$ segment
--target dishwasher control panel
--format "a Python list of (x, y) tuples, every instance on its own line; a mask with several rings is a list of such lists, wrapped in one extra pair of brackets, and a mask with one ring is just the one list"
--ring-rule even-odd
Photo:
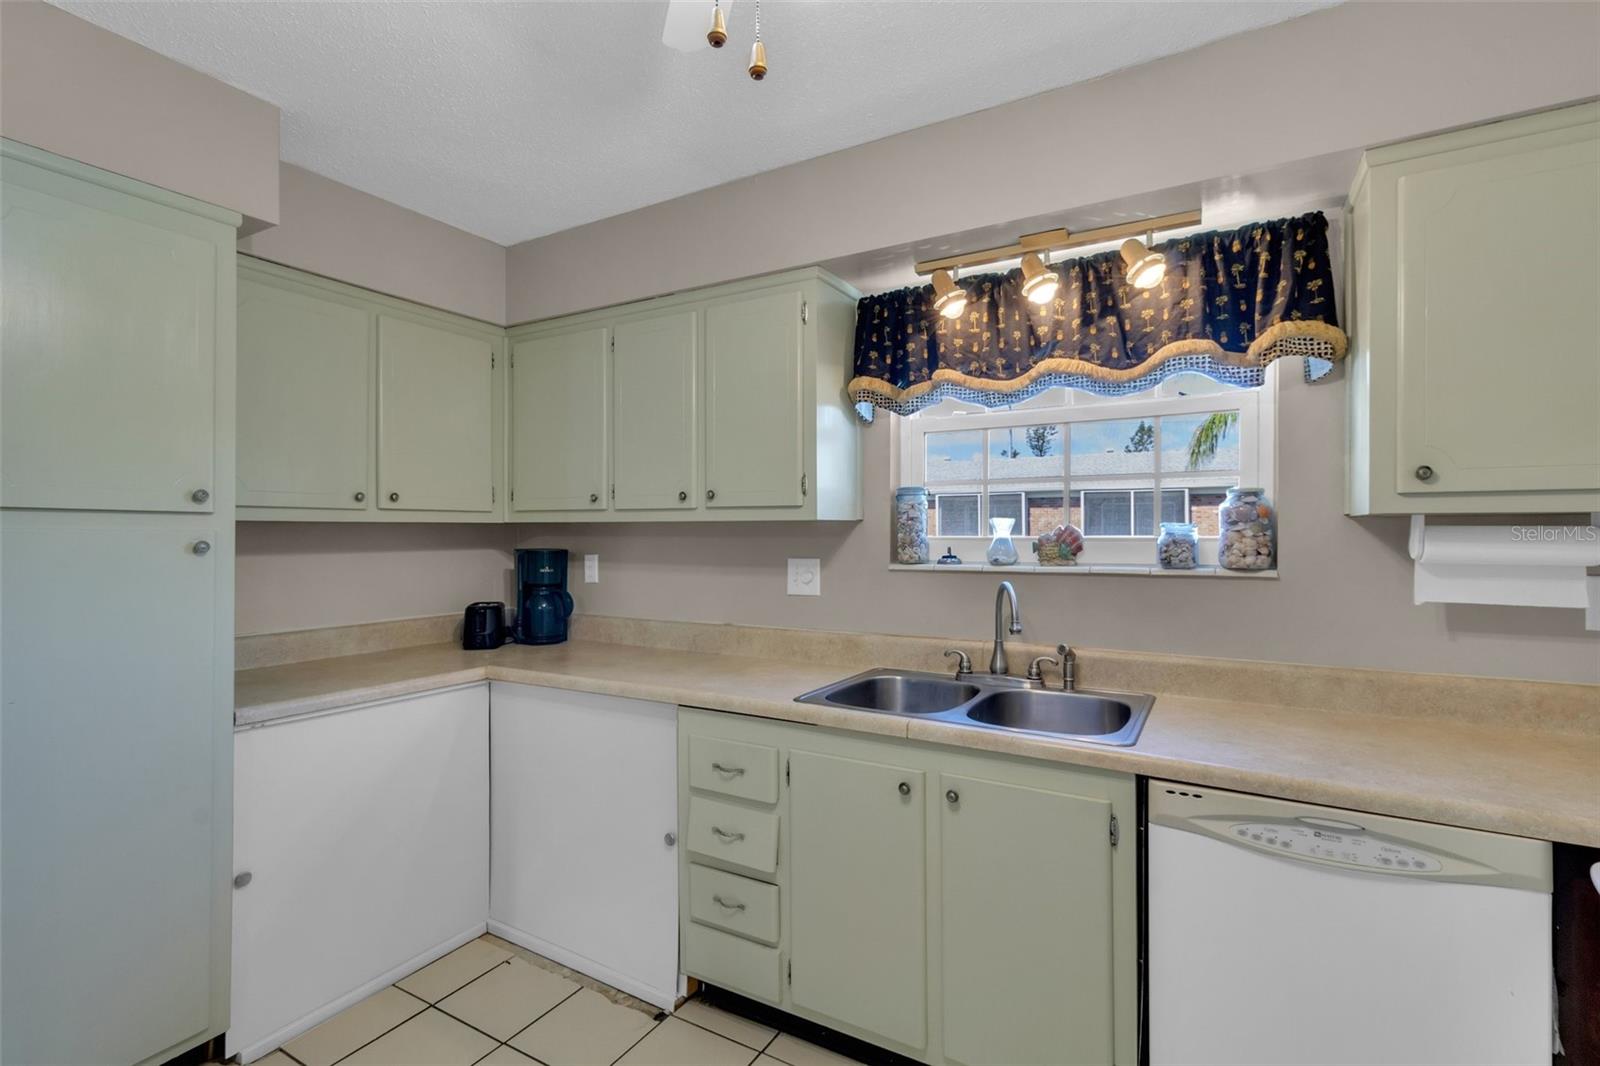
[(1434, 873), (1442, 870), (1442, 864), (1427, 852), (1399, 845), (1363, 832), (1342, 831), (1323, 826), (1280, 821), (1237, 822), (1230, 826), (1230, 833), (1240, 843), (1282, 853), (1299, 855), (1350, 866), (1386, 872)]

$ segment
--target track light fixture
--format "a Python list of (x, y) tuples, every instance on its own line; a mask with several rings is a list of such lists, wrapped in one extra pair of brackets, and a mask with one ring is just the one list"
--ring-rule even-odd
[(1021, 264), (1023, 275), (1022, 293), (1030, 302), (1040, 305), (1048, 303), (1053, 299), (1059, 289), (1060, 277), (1056, 272), (1049, 270), (1038, 253), (1029, 252), (1023, 256)]
[(1121, 247), (1121, 256), (1126, 268), (1126, 280), (1136, 288), (1143, 289), (1153, 288), (1161, 282), (1165, 274), (1166, 264), (1164, 255), (1150, 249), (1147, 243), (1153, 243), (1153, 233), (1148, 233), (1144, 241), (1134, 238), (1126, 240)]
[(968, 300), (965, 290), (957, 285), (950, 271), (941, 269), (934, 273), (931, 280), (934, 293), (934, 308), (939, 314), (948, 319), (959, 318), (965, 310)]

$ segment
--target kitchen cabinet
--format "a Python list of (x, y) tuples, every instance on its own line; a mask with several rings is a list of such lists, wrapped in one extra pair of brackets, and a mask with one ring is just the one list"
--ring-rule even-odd
[(1354, 515), (1595, 511), (1600, 508), (1600, 352), (1593, 299), (1600, 288), (1600, 104), (1591, 103), (1372, 150), (1365, 154), (1350, 195), (1351, 282), (1347, 301), (1353, 340), (1350, 359), (1348, 512)]
[(938, 784), (942, 947), (940, 969), (945, 1057), (974, 1066), (992, 1063), (1110, 1062), (1113, 1056), (1114, 930), (1105, 917), (1113, 911), (1112, 849), (1106, 845), (1113, 803), (1060, 790), (1030, 787), (961, 774), (940, 774)]
[(795, 749), (790, 752), (790, 827), (791, 999), (797, 1009), (879, 1035), (907, 1048), (926, 1048), (926, 852), (924, 775), (916, 769)]
[(374, 316), (356, 300), (241, 268), (238, 293), (239, 345), (238, 504), (246, 506), (365, 510), (373, 493), (373, 428), (370, 423)]
[(490, 820), (492, 827), (489, 927), (494, 933), (668, 1010), (678, 996), (678, 877), (674, 811), (677, 789), (676, 708), (669, 704), (497, 682), (491, 685)]
[(493, 345), (486, 337), (466, 336), (398, 316), (378, 315), (378, 475), (380, 509), (491, 512), (497, 499), (493, 463)]
[[(508, 332), (515, 359), (511, 408), (515, 513), (538, 512), (540, 522), (854, 520), (861, 517), (860, 426), (845, 390), (852, 368), (856, 291), (819, 269), (809, 268), (513, 328)], [(529, 361), (543, 378), (522, 377)]]
[(489, 689), (482, 683), (243, 728), (236, 735), (235, 873), (244, 883), (234, 891), (234, 980), (227, 1052), (252, 1060), (383, 986), (484, 931), (489, 891)]
[(511, 370), (513, 419), (511, 432), (512, 512), (519, 513), (573, 510), (589, 513), (605, 510), (609, 503), (606, 388), (611, 329), (602, 324), (512, 341)]
[(238, 468), (241, 519), (366, 522), (497, 522), (505, 520), (505, 330), (260, 260), (242, 257), (239, 265), (238, 328), (240, 350)]
[(785, 287), (717, 299), (706, 306), (706, 507), (720, 509), (747, 507), (800, 507), (805, 497), (803, 362), (802, 317), (809, 313), (802, 289)]
[[(684, 708), (679, 709), (679, 817), (688, 845), (679, 861), (684, 972), (929, 1064), (1138, 1062), (1137, 856), (1129, 828), (1137, 824), (1135, 779), (1130, 775)], [(751, 856), (765, 849), (769, 822), (777, 851), (770, 865)], [(722, 827), (727, 836), (695, 832), (697, 823)]]
[(0, 490), (0, 674), (4, 679), (0, 759), (0, 1062), (47, 1063), (164, 1062), (221, 1033), (228, 1026), (233, 683), (234, 244), (239, 215), (6, 140), (0, 145), (0, 241), (3, 252), (3, 486)]
[(614, 499), (612, 505), (617, 511), (695, 508), (699, 495), (699, 310), (690, 308), (618, 321), (614, 331), (611, 374), (611, 414)]

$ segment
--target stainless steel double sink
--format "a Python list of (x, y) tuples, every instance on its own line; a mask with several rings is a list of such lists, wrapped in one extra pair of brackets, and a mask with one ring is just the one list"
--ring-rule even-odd
[(1048, 690), (1021, 679), (995, 675), (968, 675), (958, 678), (940, 674), (875, 668), (796, 697), (797, 702), (939, 721), (965, 726), (1121, 746), (1134, 745), (1155, 699), (1145, 694)]

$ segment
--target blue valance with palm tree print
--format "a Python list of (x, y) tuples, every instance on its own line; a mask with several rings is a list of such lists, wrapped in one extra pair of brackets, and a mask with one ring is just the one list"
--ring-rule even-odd
[(1022, 295), (1022, 271), (973, 275), (957, 281), (969, 296), (966, 310), (955, 320), (935, 313), (931, 286), (907, 288), (861, 298), (857, 314), (854, 375), (848, 389), (866, 421), (875, 407), (908, 414), (950, 396), (987, 406), (1003, 406), (1061, 385), (1110, 396), (1142, 391), (1179, 372), (1197, 372), (1233, 386), (1258, 386), (1270, 361), (1289, 355), (1307, 356), (1306, 379), (1320, 379), (1346, 351), (1347, 341), (1336, 314), (1325, 216), (1318, 213), (1184, 236), (1153, 247), (1166, 258), (1166, 277), (1152, 289), (1129, 286), (1118, 250), (1052, 264), (1062, 283), (1052, 301), (1038, 306)]

